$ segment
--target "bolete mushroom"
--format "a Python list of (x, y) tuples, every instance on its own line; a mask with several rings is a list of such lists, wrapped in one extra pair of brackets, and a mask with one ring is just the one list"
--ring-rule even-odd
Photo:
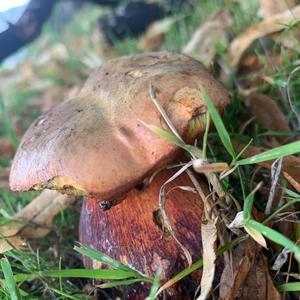
[[(109, 208), (125, 197), (127, 192), (139, 184), (156, 169), (167, 163), (175, 161), (181, 149), (151, 132), (142, 122), (168, 129), (165, 122), (153, 103), (149, 94), (149, 86), (154, 85), (157, 99), (173, 124), (185, 141), (190, 141), (203, 132), (205, 127), (205, 114), (207, 110), (199, 93), (203, 88), (221, 113), (230, 101), (228, 93), (199, 62), (185, 55), (165, 51), (124, 57), (110, 60), (92, 74), (77, 97), (64, 102), (49, 111), (34, 122), (23, 137), (11, 167), (10, 180), (11, 189), (17, 191), (53, 189), (69, 194), (86, 196), (81, 223), (81, 233), (87, 232), (90, 227), (105, 230), (105, 225), (101, 226), (90, 222), (116, 222), (108, 214), (120, 211), (123, 219), (126, 205), (132, 206), (133, 199), (142, 198), (133, 209), (142, 213), (144, 205), (150, 234), (154, 229), (154, 225), (150, 225), (150, 212), (154, 206), (152, 195), (148, 200), (147, 192), (142, 192), (142, 196), (134, 196), (135, 191), (130, 192), (130, 197), (122, 205), (106, 215), (96, 210), (95, 205), (100, 202), (102, 208)], [(157, 241), (145, 236), (138, 235), (140, 246), (156, 250)], [(105, 240), (110, 236), (93, 233), (95, 241), (85, 241), (97, 247), (107, 243), (112, 245), (112, 241)], [(200, 204), (184, 204), (189, 211), (196, 210), (200, 220)], [(183, 230), (178, 228), (189, 221), (182, 221), (186, 213), (180, 214), (177, 207), (175, 216), (180, 215), (180, 222), (176, 224), (178, 231)], [(179, 252), (175, 246), (165, 242), (160, 242), (170, 249), (175, 249), (174, 255)], [(144, 270), (151, 268), (149, 260), (145, 259)], [(156, 187), (150, 188), (149, 193), (157, 192), (157, 182)], [(193, 232), (196, 241), (200, 244), (199, 235)], [(122, 230), (122, 225), (113, 227), (115, 231)], [(133, 228), (126, 228), (127, 232), (136, 230), (137, 225)], [(195, 245), (190, 248), (196, 249), (193, 254), (199, 249)], [(145, 243), (146, 238), (151, 240), (150, 244)], [(81, 234), (82, 242), (85, 238), (85, 234)], [(137, 269), (141, 262), (137, 262)]]

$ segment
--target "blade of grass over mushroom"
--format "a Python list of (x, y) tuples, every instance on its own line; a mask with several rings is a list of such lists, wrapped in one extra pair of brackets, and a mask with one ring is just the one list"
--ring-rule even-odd
[(165, 139), (171, 143), (176, 145), (180, 147), (186, 151), (193, 157), (197, 157), (197, 158), (202, 156), (202, 154), (201, 150), (196, 147), (189, 145), (185, 143), (175, 135), (161, 128), (151, 124), (146, 124), (145, 122), (141, 121), (144, 125), (159, 136)]
[(275, 148), (256, 155), (249, 158), (243, 159), (236, 162), (237, 165), (245, 165), (259, 163), (265, 161), (277, 159), (277, 158), (294, 154), (300, 152), (300, 141), (295, 141), (297, 142), (289, 143), (289, 144), (278, 147)]
[(10, 294), (11, 299), (13, 300), (17, 300), (21, 299), (20, 293), (13, 276), (13, 272), (12, 271), (11, 266), (7, 258), (2, 258), (1, 261), (1, 268), (4, 275), (5, 281), (5, 285)]
[(296, 259), (300, 262), (300, 247), (296, 245), (296, 244), (286, 237), (280, 233), (258, 222), (254, 220), (250, 220), (246, 222), (247, 226), (254, 229), (259, 232), (267, 238), (278, 244), (291, 250), (294, 254)]
[(0, 113), (2, 114), (5, 131), (6, 135), (10, 138), (15, 149), (17, 149), (17, 148), (19, 144), (19, 140), (13, 128), (8, 112), (2, 97), (0, 96)]
[(146, 299), (147, 300), (155, 300), (157, 291), (158, 291), (159, 287), (161, 274), (161, 270), (159, 269), (157, 272), (153, 282), (152, 285), (149, 295)]
[(129, 285), (140, 282), (144, 281), (148, 281), (147, 280), (139, 278), (134, 278), (136, 279), (120, 280), (104, 283), (99, 285), (99, 288), (112, 288), (124, 285)]
[(74, 250), (83, 255), (101, 262), (106, 264), (114, 268), (115, 269), (126, 272), (131, 276), (127, 276), (129, 277), (138, 277), (138, 278), (142, 277), (145, 278), (142, 275), (133, 269), (123, 264), (119, 261), (115, 260), (104, 253), (103, 253), (92, 248), (87, 246), (81, 245), (80, 247), (76, 246), (75, 245)]
[(292, 282), (288, 283), (280, 285), (277, 287), (280, 292), (295, 292), (300, 291), (300, 282)]
[(223, 144), (227, 151), (231, 156), (233, 160), (236, 159), (236, 154), (233, 147), (229, 134), (225, 127), (221, 117), (219, 113), (211, 100), (204, 89), (202, 89), (201, 92), (201, 96), (204, 102), (207, 106), (209, 113), (213, 121), (219, 136)]
[(155, 88), (151, 85), (150, 84), (149, 90), (149, 94), (151, 99), (155, 105), (157, 109), (172, 132), (177, 138), (183, 142), (182, 138), (181, 137), (178, 133), (176, 129), (169, 118), (164, 110), (158, 101), (157, 102)]
[(64, 270), (42, 271), (33, 272), (30, 274), (18, 274), (14, 276), (16, 282), (30, 281), (40, 277), (63, 278), (83, 278), (106, 279), (112, 279), (119, 280), (128, 279), (133, 277), (131, 273), (126, 271), (113, 269), (62, 269)]

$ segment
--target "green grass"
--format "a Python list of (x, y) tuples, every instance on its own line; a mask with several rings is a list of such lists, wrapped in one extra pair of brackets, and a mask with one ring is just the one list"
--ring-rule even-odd
[(1, 267), (4, 277), (4, 288), (9, 294), (12, 300), (20, 300), (21, 298), (20, 292), (18, 287), (15, 281), (11, 267), (11, 266), (7, 258), (2, 258), (1, 261)]

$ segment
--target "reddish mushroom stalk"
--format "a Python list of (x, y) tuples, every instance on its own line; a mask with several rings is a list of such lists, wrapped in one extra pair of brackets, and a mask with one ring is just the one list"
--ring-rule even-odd
[[(164, 182), (173, 175), (175, 171), (164, 171), (147, 187), (143, 190), (132, 189), (123, 202), (107, 211), (100, 211), (96, 199), (85, 198), (81, 212), (80, 229), (80, 243), (88, 245), (132, 267), (138, 271), (149, 276), (155, 276), (158, 268), (162, 269), (161, 279), (163, 283), (188, 266), (181, 248), (170, 235), (162, 230), (162, 225), (157, 213), (159, 191)], [(192, 255), (194, 261), (201, 258), (201, 219), (203, 208), (203, 203), (198, 194), (182, 190), (178, 186), (188, 186), (192, 184), (187, 175), (183, 174), (168, 185), (166, 208), (173, 229), (176, 236)], [(191, 299), (200, 281), (201, 271), (198, 271), (184, 281), (180, 282), (167, 291), (167, 295), (173, 299)], [(150, 284), (135, 284), (135, 286), (119, 287), (123, 299), (145, 299), (150, 290)], [(86, 267), (93, 268), (103, 267), (97, 262), (85, 257), (84, 262)]]

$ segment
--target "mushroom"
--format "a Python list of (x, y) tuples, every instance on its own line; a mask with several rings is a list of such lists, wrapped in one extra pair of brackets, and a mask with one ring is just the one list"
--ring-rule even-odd
[[(81, 232), (86, 232), (91, 225), (89, 217), (99, 223), (98, 213), (109, 219), (109, 215), (120, 210), (137, 198), (143, 198), (143, 205), (140, 201), (134, 209), (142, 211), (144, 206), (147, 217), (147, 223), (150, 229), (150, 211), (153, 207), (154, 196), (148, 200), (147, 191), (142, 192), (142, 196), (133, 196), (136, 191), (131, 191), (158, 168), (177, 159), (181, 152), (179, 148), (151, 132), (142, 122), (152, 124), (167, 129), (165, 122), (153, 103), (149, 94), (149, 86), (154, 85), (158, 101), (179, 133), (185, 141), (191, 141), (204, 131), (206, 108), (199, 93), (203, 88), (221, 113), (231, 100), (226, 91), (199, 62), (185, 55), (165, 51), (118, 58), (109, 61), (93, 73), (87, 81), (77, 97), (64, 102), (50, 110), (35, 121), (24, 135), (11, 167), (10, 186), (12, 190), (19, 191), (50, 189), (73, 195), (82, 195), (86, 197), (81, 220)], [(96, 203), (100, 204), (100, 208), (107, 209), (123, 200), (129, 191), (128, 199), (106, 215), (96, 210)], [(106, 235), (100, 236), (95, 233), (93, 244), (96, 248), (105, 242), (97, 239), (106, 239)], [(141, 235), (138, 242), (142, 245), (146, 237)], [(195, 204), (186, 207), (193, 212)], [(115, 231), (121, 230), (122, 226), (114, 226)], [(148, 191), (158, 191), (155, 186)], [(200, 244), (199, 235), (195, 235), (198, 243)], [(174, 245), (169, 247), (178, 253)], [(149, 247), (154, 249), (156, 242), (152, 240), (154, 244)], [(147, 259), (145, 269), (149, 268)], [(136, 229), (127, 228), (128, 232)], [(85, 212), (91, 209), (92, 214)], [(85, 235), (80, 234), (83, 241)]]

